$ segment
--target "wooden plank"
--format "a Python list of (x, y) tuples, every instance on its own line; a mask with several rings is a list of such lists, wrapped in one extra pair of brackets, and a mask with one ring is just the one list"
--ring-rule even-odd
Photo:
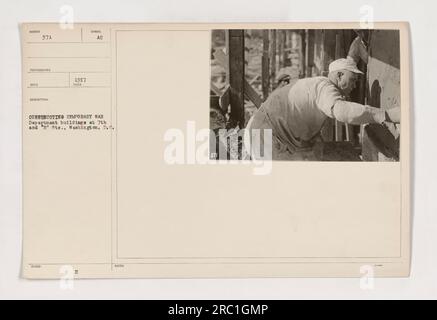
[(300, 47), (301, 65), (301, 77), (305, 77), (306, 73), (306, 45), (305, 34), (305, 30), (301, 30), (299, 33), (300, 39)]
[(309, 30), (305, 30), (305, 35), (304, 33), (305, 39), (305, 46), (303, 50), (305, 51), (305, 56), (304, 54), (305, 60), (305, 74), (304, 72), (305, 77), (310, 77), (311, 75), (311, 71), (309, 67)]
[(263, 45), (262, 66), (262, 85), (263, 99), (266, 100), (269, 94), (270, 81), (269, 76), (270, 78), (269, 69), (269, 30), (263, 30)]
[(280, 34), (281, 38), (282, 48), (281, 52), (280, 52), (282, 56), (281, 61), (281, 68), (284, 67), (288, 66), (287, 61), (287, 53), (286, 48), (288, 48), (287, 43), (287, 37), (286, 30), (281, 30)]
[(249, 81), (250, 86), (251, 85), (257, 81), (258, 81), (258, 80), (260, 77), (260, 75), (256, 75), (253, 79)]
[(280, 69), (283, 67), (284, 59), (283, 55), (284, 49), (284, 45), (283, 41), (282, 32), (284, 30), (278, 30), (277, 33), (277, 39), (278, 45), (277, 43), (278, 51), (278, 65), (279, 65), (278, 69)]
[(227, 85), (224, 92), (220, 97), (219, 102), (221, 109), (226, 113), (227, 113), (229, 104), (230, 104), (230, 89), (229, 85)]
[(260, 107), (262, 103), (262, 99), (261, 98), (253, 88), (247, 81), (244, 81), (244, 91), (245, 95), (249, 100), (253, 102), (256, 107), (258, 108)]
[(306, 30), (306, 77), (311, 77), (313, 76), (312, 72), (314, 64), (314, 41), (315, 35), (314, 30)]
[(243, 128), (245, 123), (244, 119), (245, 115), (244, 110), (244, 93), (245, 71), (244, 54), (245, 50), (244, 45), (244, 30), (228, 30), (228, 57), (229, 73), (230, 95), (230, 104), (231, 108), (230, 117), (231, 125)]
[(342, 31), (338, 29), (335, 35), (335, 59), (344, 58), (345, 58), (344, 53), (344, 49), (342, 43), (343, 42)]
[[(253, 102), (256, 107), (259, 108), (262, 102), (261, 98), (249, 83), (244, 79), (244, 85), (245, 95), (249, 100)], [(229, 94), (230, 90), (228, 85), (223, 93), (211, 82), (211, 90), (216, 94), (220, 96), (220, 105), (223, 110), (226, 111), (230, 101)], [(221, 50), (214, 53), (214, 58), (217, 60), (218, 64), (225, 68), (228, 66), (228, 58)], [(259, 75), (251, 80), (251, 83), (255, 81), (259, 78)]]
[(276, 30), (270, 30), (270, 39), (271, 37), (270, 46), (270, 50), (269, 54), (270, 58), (270, 79), (272, 84), (276, 83), (275, 82), (276, 72)]

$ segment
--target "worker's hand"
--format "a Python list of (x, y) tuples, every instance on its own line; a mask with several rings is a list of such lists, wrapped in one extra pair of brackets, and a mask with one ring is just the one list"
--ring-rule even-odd
[(401, 111), (400, 107), (393, 107), (395, 108), (387, 109), (386, 112), (386, 121), (396, 123), (400, 123)]

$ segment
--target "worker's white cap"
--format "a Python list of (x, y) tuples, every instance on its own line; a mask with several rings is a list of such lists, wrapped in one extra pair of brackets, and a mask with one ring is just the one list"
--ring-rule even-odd
[(357, 67), (357, 66), (354, 60), (350, 58), (344, 59), (346, 58), (342, 58), (334, 61), (330, 63), (329, 68), (329, 72), (345, 70), (348, 70), (354, 73), (363, 74)]

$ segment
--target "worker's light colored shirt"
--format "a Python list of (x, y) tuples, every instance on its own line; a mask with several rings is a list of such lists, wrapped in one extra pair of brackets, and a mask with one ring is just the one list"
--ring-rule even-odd
[(263, 106), (273, 127), (273, 132), (282, 142), (297, 139), (294, 144), (299, 144), (299, 141), (309, 141), (319, 133), (327, 117), (332, 114), (332, 108), (337, 100), (344, 100), (339, 91), (326, 77), (309, 78), (301, 79), (296, 82), (274, 91), (263, 104)]
[(340, 121), (355, 124), (378, 122), (384, 121), (384, 113), (382, 110), (359, 104), (345, 101), (345, 97), (341, 94), (338, 88), (326, 77), (314, 77), (310, 78), (300, 79), (295, 82), (274, 91), (263, 104), (260, 111), (265, 114), (266, 118), (269, 122), (275, 136), (280, 142), (293, 147), (306, 147), (314, 137), (318, 135), (327, 117), (335, 118)]

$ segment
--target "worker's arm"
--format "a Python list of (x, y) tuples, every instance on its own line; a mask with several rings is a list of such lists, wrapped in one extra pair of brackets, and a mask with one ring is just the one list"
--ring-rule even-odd
[(369, 106), (347, 101), (338, 100), (334, 105), (332, 109), (332, 114), (334, 118), (341, 122), (357, 125), (360, 124), (389, 122), (398, 123), (400, 122), (400, 107), (390, 108), (392, 109), (386, 110), (376, 108)]
[(381, 109), (346, 101), (342, 100), (338, 100), (332, 108), (332, 117), (341, 122), (357, 125), (361, 124), (374, 123), (381, 123), (387, 120), (386, 117), (385, 111)]
[(336, 87), (329, 83), (325, 83), (321, 88), (320, 86), (318, 97), (316, 102), (320, 110), (328, 116), (328, 117), (333, 118), (341, 122), (359, 125), (357, 124), (378, 123), (389, 122), (400, 123), (400, 108), (398, 107), (392, 108), (388, 110), (384, 110), (382, 109), (347, 101), (344, 98)]

